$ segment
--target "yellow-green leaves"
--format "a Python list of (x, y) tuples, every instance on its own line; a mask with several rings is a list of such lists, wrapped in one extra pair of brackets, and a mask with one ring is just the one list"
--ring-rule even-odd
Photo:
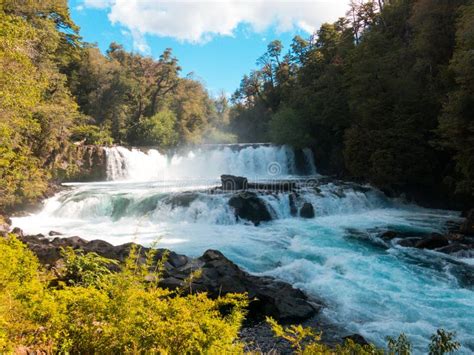
[(149, 353), (180, 354), (185, 353), (234, 354), (243, 353), (242, 346), (236, 339), (244, 317), (247, 300), (246, 295), (229, 295), (213, 300), (203, 293), (184, 296), (161, 288), (148, 282), (146, 276), (152, 274), (158, 278), (162, 267), (153, 265), (151, 261), (156, 262), (154, 253), (147, 253), (144, 261), (137, 247), (131, 247), (131, 253), (119, 272), (111, 273), (106, 268), (112, 262), (95, 254), (85, 254), (69, 249), (64, 251), (65, 266), (58, 274), (76, 282), (61, 282), (56, 288), (49, 285), (53, 275), (40, 270), (38, 262), (31, 252), (13, 236), (6, 238), (0, 238), (0, 337), (0, 352), (13, 351), (24, 349), (51, 352), (90, 353)]

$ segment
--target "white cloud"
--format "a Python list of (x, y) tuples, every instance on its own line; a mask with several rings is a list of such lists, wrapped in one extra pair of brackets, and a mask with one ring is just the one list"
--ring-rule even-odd
[(110, 22), (122, 25), (131, 32), (137, 49), (149, 50), (144, 39), (144, 35), (154, 35), (164, 37), (172, 37), (182, 41), (194, 43), (201, 43), (209, 41), (215, 36), (233, 36), (235, 31), (239, 24), (248, 24), (254, 32), (261, 32), (273, 25), (281, 32), (299, 29), (309, 33), (313, 32), (324, 22), (334, 21), (345, 14), (347, 7), (348, 0), (302, 0), (298, 1), (282, 0), (210, 0), (204, 1), (188, 0), (84, 0), (84, 6), (108, 9)]
[(84, 6), (87, 7), (93, 8), (104, 9), (113, 5), (116, 2), (113, 0), (84, 0)]

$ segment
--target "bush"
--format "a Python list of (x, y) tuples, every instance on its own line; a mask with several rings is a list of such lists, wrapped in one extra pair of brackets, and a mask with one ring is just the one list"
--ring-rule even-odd
[(431, 343), (429, 347), (429, 355), (442, 355), (454, 352), (460, 348), (460, 343), (454, 340), (456, 334), (452, 332), (448, 332), (443, 329), (438, 329), (436, 334), (432, 335), (431, 339)]
[[(288, 341), (297, 355), (310, 355), (314, 354), (325, 355), (332, 355), (336, 354), (345, 355), (385, 355), (385, 350), (376, 348), (373, 344), (363, 345), (357, 344), (348, 338), (342, 345), (337, 345), (334, 349), (320, 342), (322, 333), (310, 327), (304, 327), (300, 325), (292, 325), (288, 327), (283, 327), (271, 318), (267, 317), (267, 321), (270, 325), (275, 335)], [(431, 343), (429, 347), (429, 355), (442, 355), (453, 352), (460, 348), (460, 344), (454, 340), (454, 333), (439, 329), (436, 334), (431, 337)], [(387, 337), (388, 343), (388, 355), (410, 355), (412, 350), (412, 346), (406, 335), (402, 333), (397, 339), (391, 337)]]
[(408, 339), (404, 333), (401, 333), (397, 339), (395, 339), (391, 337), (387, 337), (388, 346), (389, 354), (392, 355), (407, 355), (411, 354), (412, 347), (411, 344)]
[(104, 130), (101, 130), (98, 126), (92, 125), (80, 125), (73, 128), (71, 134), (71, 141), (82, 141), (86, 144), (93, 145), (113, 145), (113, 140), (110, 136), (108, 132)]
[[(138, 264), (139, 254), (134, 248), (119, 272), (111, 273), (104, 268), (109, 261), (96, 255), (90, 256), (65, 250), (65, 269), (60, 272), (70, 276), (75, 282), (60, 283), (58, 287), (51, 287), (52, 273), (41, 270), (36, 257), (12, 235), (0, 240), (0, 252), (2, 256), (0, 263), (0, 352), (25, 350), (32, 351), (84, 353), (242, 353), (242, 345), (236, 341), (247, 303), (245, 295), (229, 295), (213, 300), (201, 293), (184, 296), (177, 292), (168, 291), (157, 286), (162, 263), (152, 265), (153, 253), (147, 255), (147, 264)], [(226, 310), (225, 315), (221, 313), (222, 308)]]
[(111, 274), (110, 267), (119, 265), (117, 261), (105, 258), (93, 252), (85, 254), (81, 251), (77, 251), (69, 247), (60, 251), (65, 261), (64, 271), (60, 278), (70, 285), (93, 286), (99, 288), (107, 281), (107, 277)]

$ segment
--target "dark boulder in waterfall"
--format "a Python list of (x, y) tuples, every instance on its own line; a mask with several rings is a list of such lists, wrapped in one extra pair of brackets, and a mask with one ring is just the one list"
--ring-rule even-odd
[(415, 247), (419, 249), (432, 249), (432, 250), (444, 247), (448, 245), (449, 245), (449, 240), (443, 235), (434, 233), (422, 239), (415, 244)]
[(195, 192), (183, 192), (181, 193), (177, 193), (170, 196), (166, 198), (164, 202), (171, 205), (173, 207), (171, 208), (180, 207), (189, 207), (191, 204), (193, 202), (198, 198), (199, 194)]
[(248, 182), (247, 178), (238, 176), (228, 175), (221, 175), (222, 190), (225, 191), (229, 191), (234, 192), (232, 191), (246, 190), (247, 188)]
[(277, 193), (292, 192), (298, 188), (297, 182), (290, 180), (271, 179), (267, 181), (257, 181), (249, 182), (247, 178), (245, 177), (230, 175), (221, 175), (221, 186), (219, 189), (225, 192), (233, 192), (249, 190), (256, 191), (260, 193)]
[(258, 225), (262, 222), (273, 220), (268, 208), (264, 201), (258, 197), (256, 193), (245, 191), (234, 195), (230, 198), (228, 203), (234, 210), (236, 217), (250, 221), (257, 225)]
[(458, 233), (450, 232), (446, 234), (432, 233), (425, 234), (414, 231), (395, 231), (389, 230), (378, 235), (378, 238), (383, 241), (386, 246), (390, 246), (392, 244), (396, 244), (403, 247), (432, 250), (443, 253), (452, 255), (458, 257), (471, 257), (474, 252), (474, 236), (463, 234), (458, 231)]
[(463, 214), (467, 217), (466, 218), (460, 228), (460, 232), (464, 234), (470, 235), (474, 235), (474, 209), (472, 209)]
[[(200, 258), (192, 258), (163, 249), (157, 249), (155, 260), (160, 260), (167, 254), (162, 277), (159, 281), (159, 286), (170, 289), (179, 289), (183, 292), (207, 292), (211, 298), (230, 293), (247, 293), (250, 301), (249, 310), (249, 317), (259, 318), (263, 316), (271, 316), (281, 321), (302, 320), (312, 317), (322, 306), (320, 301), (311, 300), (301, 291), (284, 282), (278, 281), (270, 277), (264, 277), (254, 276), (242, 270), (218, 251), (208, 250)], [(134, 244), (129, 243), (117, 246), (101, 240), (87, 241), (78, 237), (60, 238), (50, 239), (38, 235), (19, 237), (37, 256), (41, 263), (51, 267), (61, 264), (61, 248), (68, 247), (86, 252), (94, 252), (104, 257), (124, 262)], [(146, 254), (149, 248), (138, 246), (140, 263), (144, 263)], [(201, 270), (201, 275), (197, 277), (189, 284), (190, 274), (199, 269)], [(111, 265), (111, 271), (117, 271), (117, 266)], [(154, 281), (153, 277), (148, 280)]]
[(294, 192), (293, 192), (289, 194), (289, 201), (290, 213), (292, 216), (296, 216), (298, 212), (297, 203), (298, 195)]
[(300, 210), (300, 216), (303, 218), (309, 218), (307, 219), (313, 218), (315, 217), (315, 213), (313, 205), (311, 203), (305, 202)]

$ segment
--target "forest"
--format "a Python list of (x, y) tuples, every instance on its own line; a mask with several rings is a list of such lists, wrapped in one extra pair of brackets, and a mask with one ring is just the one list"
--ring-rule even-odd
[(42, 196), (50, 181), (75, 173), (70, 165), (65, 165), (77, 144), (120, 144), (157, 147), (164, 149), (207, 142), (271, 142), (312, 148), (320, 172), (358, 181), (369, 182), (390, 194), (405, 193), (430, 197), (434, 204), (449, 207), (462, 207), (472, 199), (474, 191), (474, 31), (474, 2), (466, 0), (388, 0), (362, 2), (352, 1), (347, 16), (334, 23), (326, 23), (310, 38), (295, 37), (287, 50), (275, 39), (257, 62), (258, 68), (242, 78), (240, 86), (228, 101), (224, 94), (217, 98), (211, 97), (204, 86), (191, 75), (182, 76), (178, 60), (169, 48), (157, 59), (126, 51), (120, 44), (112, 43), (105, 54), (96, 45), (82, 41), (78, 28), (71, 19), (67, 1), (2, 1), (0, 15), (0, 133), (0, 208), (4, 209)]
[(259, 68), (244, 76), (232, 99), (235, 105), (232, 110), (231, 125), (241, 141), (269, 141), (313, 148), (318, 169), (323, 172), (361, 181), (369, 182), (389, 193), (407, 193), (430, 196), (446, 207), (473, 200), (474, 190), (474, 2), (461, 0), (386, 0), (365, 2), (353, 1), (346, 17), (331, 24), (324, 24), (309, 40), (296, 35), (289, 49), (284, 49), (281, 42), (277, 40), (270, 43), (266, 52), (258, 60)]

